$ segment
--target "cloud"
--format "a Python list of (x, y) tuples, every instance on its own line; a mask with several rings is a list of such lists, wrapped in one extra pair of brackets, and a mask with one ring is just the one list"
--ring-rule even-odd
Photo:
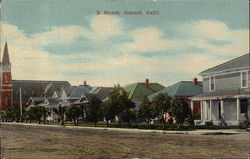
[[(33, 34), (27, 34), (14, 25), (1, 23), (2, 35), (2, 49), (5, 39), (8, 40), (10, 56), (12, 64), (13, 75), (13, 79), (32, 79), (55, 80), (68, 80), (73, 84), (81, 84), (85, 79), (92, 85), (102, 85), (111, 86), (115, 83), (119, 83), (123, 85), (135, 82), (141, 82), (148, 77), (151, 81), (160, 82), (167, 86), (167, 81), (190, 80), (200, 72), (204, 70), (226, 61), (230, 57), (235, 57), (249, 52), (249, 30), (245, 29), (232, 30), (226, 24), (221, 22), (204, 20), (180, 24), (181, 27), (176, 27), (176, 32), (183, 35), (183, 38), (171, 39), (166, 32), (154, 26), (142, 28), (135, 28), (128, 31), (121, 18), (113, 16), (95, 16), (88, 19), (89, 25), (81, 26), (74, 25), (68, 26), (55, 26), (44, 32)], [(88, 42), (81, 45), (91, 45), (91, 49), (85, 50), (84, 48), (77, 52), (61, 54), (53, 54), (45, 50), (43, 46), (58, 44), (59, 47), (69, 43), (73, 48), (76, 41), (79, 42), (79, 38), (83, 38)], [(124, 38), (124, 36), (129, 37), (133, 42), (120, 41), (116, 43), (111, 42), (113, 37)], [(194, 47), (200, 48), (205, 51), (194, 53), (188, 49)], [(151, 58), (140, 55), (144, 53), (152, 53)], [(167, 52), (160, 56), (156, 56), (158, 51)], [(171, 76), (169, 75), (178, 73), (184, 76)], [(214, 28), (216, 34), (212, 33)], [(170, 49), (173, 53), (169, 54)], [(179, 50), (185, 50), (180, 53)]]
[(134, 31), (130, 34), (133, 38), (134, 42), (125, 44), (124, 47), (132, 51), (141, 52), (148, 52), (157, 51), (166, 50), (175, 46), (177, 45), (174, 42), (163, 39), (162, 36), (165, 34), (158, 29), (154, 27), (149, 27), (151, 28), (146, 28), (138, 29)]
[(2, 38), (1, 38), (3, 42), (8, 41), (10, 43), (11, 43), (16, 46), (28, 48), (35, 48), (40, 46), (39, 42), (38, 41), (31, 38), (22, 30), (20, 30), (17, 26), (3, 23), (2, 22), (0, 23), (1, 29), (1, 34)]
[[(206, 53), (212, 54), (225, 55), (241, 55), (245, 53), (249, 52), (249, 29), (230, 29), (225, 23), (217, 21), (201, 20), (199, 21), (198, 21), (187, 23), (180, 25), (182, 27), (178, 27), (177, 31), (182, 34), (187, 36), (184, 40), (186, 40), (186, 42), (183, 41), (183, 45), (186, 46), (194, 46), (202, 49), (206, 51)], [(219, 43), (215, 44), (211, 42)]]
[(116, 36), (122, 33), (123, 29), (123, 25), (121, 21), (118, 17), (103, 15), (97, 15), (99, 16), (94, 16), (89, 19), (89, 28), (85, 26), (81, 26), (73, 25), (61, 27), (62, 26), (55, 26), (51, 27), (48, 31), (42, 32), (35, 34), (32, 35), (32, 38), (36, 40), (39, 44), (44, 46), (50, 44), (62, 44), (69, 43), (80, 38), (84, 38), (92, 40), (105, 40), (113, 36)]
[(90, 20), (90, 24), (93, 35), (92, 39), (93, 38), (95, 39), (99, 39), (103, 40), (107, 39), (112, 36), (116, 36), (123, 33), (123, 25), (120, 18), (113, 16), (103, 15), (99, 15), (97, 16), (93, 16)]
[(91, 33), (86, 29), (82, 27), (78, 26), (74, 26), (56, 27), (55, 26), (51, 28), (48, 31), (35, 34), (32, 35), (32, 38), (39, 42), (40, 44), (44, 46), (50, 44), (57, 43), (55, 44), (60, 44), (69, 43), (75, 40), (80, 37), (91, 37)]

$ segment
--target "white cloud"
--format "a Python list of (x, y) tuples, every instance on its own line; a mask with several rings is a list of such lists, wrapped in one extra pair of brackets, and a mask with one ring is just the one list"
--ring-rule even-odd
[[(90, 28), (79, 26), (53, 27), (49, 31), (28, 35), (23, 31), (13, 25), (1, 23), (2, 37), (2, 49), (4, 40), (8, 40), (10, 56), (12, 64), (13, 75), (13, 79), (35, 79), (58, 80), (68, 80), (74, 84), (81, 84), (83, 80), (87, 80), (91, 85), (107, 85), (111, 86), (115, 83), (125, 84), (142, 81), (146, 78), (150, 78), (151, 81), (160, 82), (177, 77), (166, 77), (166, 74), (173, 72), (190, 75), (184, 79), (175, 79), (178, 80), (191, 80), (191, 77), (195, 77), (200, 72), (208, 68), (224, 62), (224, 59), (216, 59), (217, 55), (229, 56), (236, 56), (241, 55), (249, 51), (249, 30), (245, 30), (241, 29), (235, 30), (230, 29), (227, 25), (221, 22), (207, 21), (200, 21), (184, 24), (182, 29), (176, 31), (183, 34), (188, 33), (188, 37), (184, 39), (170, 40), (166, 40), (164, 32), (155, 27), (143, 28), (133, 30), (129, 32), (123, 31), (127, 28), (123, 27), (121, 19), (114, 16), (96, 16), (89, 19)], [(99, 49), (88, 52), (84, 50), (78, 53), (62, 55), (54, 55), (44, 50), (42, 47), (48, 44), (52, 44), (57, 43), (62, 45), (66, 43), (74, 43), (78, 37), (84, 37), (94, 44), (100, 44), (100, 41), (107, 40), (106, 47), (111, 49), (101, 49), (102, 45), (95, 45)], [(194, 54), (188, 50), (183, 53), (176, 52), (175, 56), (161, 56), (143, 57), (138, 55), (134, 52), (154, 52), (172, 49), (188, 48), (189, 47), (196, 47), (206, 50), (201, 54), (198, 53)], [(113, 36), (125, 36), (130, 36), (134, 41), (130, 43), (122, 43), (119, 45), (109, 42), (108, 39)], [(219, 41), (229, 41), (229, 43), (224, 45), (216, 45), (208, 41), (208, 39)], [(64, 74), (64, 72), (83, 72), (83, 75), (72, 75)], [(79, 62), (79, 59), (88, 59), (88, 62)], [(124, 53), (122, 55), (111, 56), (118, 52)], [(97, 74), (91, 74), (91, 72), (97, 72)], [(214, 28), (216, 34), (212, 33)], [(108, 55), (107, 59), (104, 55)]]
[(133, 37), (134, 41), (133, 43), (129, 43), (124, 45), (125, 48), (130, 50), (133, 51), (147, 52), (150, 51), (158, 51), (165, 50), (171, 48), (172, 48), (177, 45), (174, 42), (163, 39), (162, 36), (164, 35), (163, 31), (162, 33), (159, 29), (152, 27), (150, 28), (146, 28), (138, 29), (132, 32), (130, 35)]
[(55, 26), (51, 27), (48, 31), (44, 32), (42, 32), (32, 35), (32, 38), (36, 40), (40, 45), (57, 44), (62, 44), (71, 42), (75, 40), (80, 37), (81, 37), (94, 40), (105, 40), (113, 36), (114, 36), (118, 35), (122, 33), (123, 27), (121, 20), (117, 17), (104, 15), (97, 15), (99, 16), (94, 16), (89, 19), (90, 27), (91, 28), (89, 28), (82, 26), (73, 25), (61, 27), (62, 26)]
[[(249, 29), (230, 29), (225, 23), (217, 21), (202, 20), (193, 22), (189, 23), (186, 23), (180, 26), (178, 31), (183, 34), (188, 36), (182, 44), (186, 46), (194, 46), (203, 49), (208, 53), (210, 54), (229, 55), (241, 55), (246, 53), (249, 52)], [(217, 45), (210, 42), (209, 40), (214, 40), (215, 42), (222, 43), (227, 43), (225, 44), (217, 44)]]
[(120, 19), (120, 18), (114, 16), (102, 15), (96, 15), (98, 16), (93, 16), (90, 20), (90, 24), (92, 32), (93, 32), (93, 36), (92, 38), (104, 40), (104, 39), (108, 39), (109, 37), (114, 36), (121, 34), (122, 34), (123, 30), (123, 25)]
[(48, 31), (39, 33), (32, 35), (32, 38), (35, 39), (42, 45), (55, 44), (53, 43), (62, 44), (71, 42), (74, 40), (75, 40), (80, 37), (91, 37), (91, 33), (86, 29), (82, 27), (78, 26), (68, 26), (64, 27), (53, 27)]

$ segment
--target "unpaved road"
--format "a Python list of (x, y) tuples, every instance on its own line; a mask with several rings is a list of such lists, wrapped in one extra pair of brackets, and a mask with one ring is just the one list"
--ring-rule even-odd
[(1, 126), (1, 134), (2, 138), (1, 142), (2, 158), (11, 159), (74, 159), (97, 158), (101, 159), (110, 158), (163, 158), (161, 159), (171, 158), (233, 158), (231, 159), (243, 158), (247, 159), (250, 148), (249, 141), (250, 143), (249, 134), (223, 135), (196, 135), (178, 134), (144, 133), (140, 132), (136, 133), (126, 132), (117, 132), (105, 130), (77, 129), (73, 129), (58, 127), (43, 127), (35, 126), (13, 125), (4, 125)]

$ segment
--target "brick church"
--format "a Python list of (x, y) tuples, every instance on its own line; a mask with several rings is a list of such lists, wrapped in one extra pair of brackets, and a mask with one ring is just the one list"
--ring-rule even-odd
[(9, 55), (8, 46), (6, 42), (3, 53), (2, 61), (0, 64), (0, 71), (1, 69), (0, 76), (1, 81), (0, 84), (0, 111), (5, 111), (10, 108), (13, 107), (18, 107), (22, 104), (23, 107), (27, 106), (27, 103), (30, 97), (40, 97), (44, 96), (49, 97), (53, 95), (54, 91), (59, 91), (63, 88), (71, 87), (71, 84), (67, 81), (55, 81), (33, 80), (12, 80), (11, 68), (11, 64)]

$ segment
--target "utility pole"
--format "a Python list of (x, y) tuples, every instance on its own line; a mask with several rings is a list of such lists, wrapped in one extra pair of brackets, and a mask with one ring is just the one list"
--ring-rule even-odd
[(22, 88), (20, 86), (19, 89), (20, 93), (19, 91), (20, 97), (20, 121), (22, 118)]

